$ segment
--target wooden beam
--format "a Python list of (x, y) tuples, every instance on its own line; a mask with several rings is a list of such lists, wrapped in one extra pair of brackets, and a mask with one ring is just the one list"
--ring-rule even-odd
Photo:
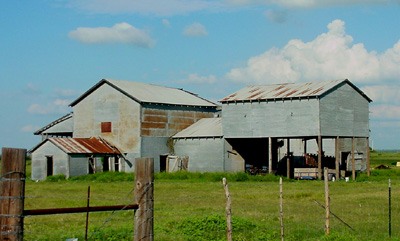
[(318, 147), (318, 179), (321, 180), (322, 180), (322, 156), (323, 152), (322, 147), (322, 138), (320, 134), (317, 139)]
[(273, 163), (272, 156), (273, 155), (272, 152), (273, 154), (272, 147), (272, 139), (270, 136), (268, 139), (268, 152), (269, 150), (268, 155), (268, 171), (271, 175), (273, 171), (272, 168), (272, 161)]
[(354, 153), (355, 155), (354, 151), (355, 153), (355, 137), (352, 137), (352, 143), (351, 156), (352, 160), (351, 158), (352, 164), (352, 180), (355, 180), (356, 179), (355, 166), (355, 158)]
[(366, 157), (367, 173), (368, 178), (370, 175), (370, 152), (369, 139), (367, 136), (366, 141)]
[(136, 204), (132, 204), (128, 205), (124, 205), (102, 206), (96, 206), (82, 207), (64, 208), (42, 209), (28, 210), (24, 210), (23, 215), (26, 216), (36, 216), (43, 215), (64, 214), (79, 213), (94, 212), (113, 211), (138, 209), (138, 205)]
[(335, 140), (335, 175), (337, 180), (341, 179), (340, 178), (340, 165), (339, 167), (340, 161), (340, 155), (339, 140), (340, 140), (338, 135)]
[(290, 138), (287, 138), (287, 159), (286, 157), (287, 161), (287, 178), (290, 178), (290, 167), (291, 169), (290, 164)]

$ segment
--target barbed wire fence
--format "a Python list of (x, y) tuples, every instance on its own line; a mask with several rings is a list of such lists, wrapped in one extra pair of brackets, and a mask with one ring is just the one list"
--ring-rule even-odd
[[(96, 199), (90, 195), (90, 185), (88, 188), (88, 194), (85, 199), (80, 196), (56, 197), (55, 195), (49, 196), (25, 196), (25, 169), (26, 149), (2, 148), (2, 154), (0, 188), (0, 240), (11, 241), (24, 241), (24, 233), (28, 236), (40, 236), (40, 232), (46, 235), (45, 228), (60, 225), (59, 228), (65, 229), (64, 236), (75, 236), (67, 231), (66, 227), (70, 230), (74, 230), (73, 224), (80, 226), (86, 222), (85, 235), (85, 240), (101, 240), (95, 237), (111, 224), (129, 223), (126, 218), (133, 219), (133, 226), (128, 229), (132, 236), (134, 241), (142, 240), (149, 241), (153, 241), (153, 208), (154, 202), (153, 198), (154, 186), (154, 160), (151, 158), (137, 158), (135, 161), (135, 185), (126, 195), (125, 199), (132, 201), (132, 192), (134, 192), (134, 204), (130, 204), (106, 206), (91, 206), (90, 202)], [(87, 205), (80, 207), (71, 207), (43, 209), (24, 210), (24, 203), (25, 199), (44, 199), (48, 200), (52, 199), (57, 203), (57, 199), (65, 201), (78, 202), (87, 201)], [(95, 228), (88, 234), (89, 212), (94, 218), (89, 219), (91, 226)], [(118, 195), (113, 195), (112, 201), (121, 201)], [(44, 237), (39, 240), (55, 240), (50, 237)], [(63, 215), (63, 218), (53, 218), (55, 214)], [(134, 210), (133, 214), (119, 211)], [(82, 218), (78, 213), (82, 213), (86, 214), (86, 218)], [(106, 211), (111, 211), (111, 213), (103, 213)], [(25, 224), (23, 220), (28, 217)], [(66, 240), (79, 240), (74, 238)], [(103, 197), (100, 201), (104, 201)]]

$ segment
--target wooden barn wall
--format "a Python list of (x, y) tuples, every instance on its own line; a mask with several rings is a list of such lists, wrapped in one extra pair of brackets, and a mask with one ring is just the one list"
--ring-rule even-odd
[(298, 136), (316, 136), (319, 132), (319, 112), (317, 99), (305, 99), (301, 100), (297, 99), (293, 100), (262, 102), (231, 103), (222, 105), (222, 123), (224, 136), (227, 138), (244, 137), (275, 137)]
[(183, 107), (160, 105), (150, 105), (142, 108), (141, 131), (141, 136), (148, 136), (169, 137), (184, 129), (188, 127), (199, 120), (203, 118), (208, 118), (214, 116), (215, 110), (211, 109), (203, 108)]
[(344, 84), (320, 99), (320, 114), (321, 132), (322, 136), (346, 136), (350, 137), (354, 136), (359, 137), (369, 137), (369, 102), (348, 84)]
[[(74, 115), (74, 137), (82, 137), (101, 136), (127, 153), (128, 161), (127, 166), (126, 164), (127, 171), (133, 171), (133, 162), (135, 157), (140, 157), (141, 148), (140, 139), (140, 104), (106, 84), (97, 89), (73, 107)], [(101, 133), (101, 122), (111, 122), (111, 132)]]
[(220, 172), (225, 171), (224, 162), (224, 138), (195, 138), (193, 139), (176, 139), (174, 144), (175, 154), (178, 156), (188, 156), (189, 158), (188, 170), (192, 172)]
[(31, 176), (32, 180), (42, 180), (46, 179), (47, 175), (47, 161), (46, 156), (53, 156), (53, 175), (64, 174), (67, 178), (69, 174), (68, 171), (68, 155), (49, 141), (47, 141), (41, 146), (36, 149), (32, 154), (32, 169)]

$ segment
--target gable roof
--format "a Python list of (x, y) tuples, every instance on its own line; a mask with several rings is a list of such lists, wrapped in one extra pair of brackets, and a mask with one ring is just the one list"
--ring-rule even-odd
[[(70, 113), (65, 115), (54, 121), (43, 127), (35, 132), (34, 131), (34, 135), (39, 135), (43, 133), (49, 132), (50, 133), (60, 133), (73, 132), (73, 125), (72, 120), (73, 114), (72, 112)], [(72, 123), (67, 123), (70, 122)]]
[(174, 135), (173, 138), (195, 138), (216, 137), (221, 137), (223, 136), (222, 131), (222, 119), (220, 118), (203, 118), (198, 121), (192, 125)]
[(217, 105), (190, 92), (181, 89), (166, 87), (155, 85), (143, 83), (127, 81), (103, 79), (83, 94), (70, 104), (71, 107), (75, 105), (102, 85), (107, 84), (112, 87), (134, 100), (141, 104), (146, 103), (188, 106), (210, 107), (214, 108), (218, 106)]
[(289, 83), (269, 85), (254, 85), (246, 87), (224, 98), (219, 102), (223, 103), (241, 101), (250, 101), (273, 100), (297, 99), (308, 98), (315, 98), (320, 97), (328, 93), (339, 86), (345, 84), (349, 84), (353, 88), (361, 95), (370, 102), (373, 101), (364, 93), (347, 79), (344, 80), (337, 80), (317, 82), (299, 83)]
[(121, 152), (114, 146), (109, 143), (105, 140), (101, 138), (92, 137), (90, 138), (49, 138), (45, 140), (35, 147), (28, 152), (32, 153), (38, 148), (46, 142), (49, 141), (66, 153), (69, 154), (121, 154)]

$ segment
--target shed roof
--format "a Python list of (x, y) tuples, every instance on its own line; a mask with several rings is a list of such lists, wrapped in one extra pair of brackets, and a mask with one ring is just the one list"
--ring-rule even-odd
[(316, 82), (300, 83), (288, 83), (268, 85), (256, 85), (248, 86), (220, 100), (220, 102), (252, 101), (269, 100), (275, 100), (290, 99), (299, 98), (297, 99), (306, 98), (315, 98), (320, 97), (328, 93), (338, 87), (344, 84), (348, 84), (352, 87), (366, 99), (370, 102), (372, 101), (369, 97), (347, 79), (343, 80), (336, 80)]
[(143, 83), (127, 81), (115, 80), (103, 79), (70, 104), (71, 107), (75, 105), (98, 88), (104, 84), (107, 84), (124, 94), (138, 102), (141, 103), (167, 104), (171, 105), (188, 106), (211, 107), (215, 108), (217, 105), (193, 93), (183, 90), (184, 89), (173, 88)]
[(30, 151), (31, 152), (35, 151), (35, 150), (46, 142), (49, 141), (58, 147), (66, 153), (71, 154), (121, 154), (121, 152), (114, 146), (105, 140), (101, 138), (92, 137), (90, 138), (49, 138), (45, 140)]
[(210, 137), (221, 137), (223, 136), (222, 131), (222, 119), (220, 118), (203, 118), (187, 128), (179, 132), (172, 137), (175, 138), (189, 138)]
[[(62, 133), (69, 132), (73, 133), (73, 124), (71, 123), (66, 123), (72, 121), (73, 113), (71, 112), (61, 117), (45, 126), (35, 132), (34, 131), (34, 135), (40, 135), (47, 132), (50, 133), (57, 133), (64, 132)], [(61, 125), (64, 124), (66, 125)]]

